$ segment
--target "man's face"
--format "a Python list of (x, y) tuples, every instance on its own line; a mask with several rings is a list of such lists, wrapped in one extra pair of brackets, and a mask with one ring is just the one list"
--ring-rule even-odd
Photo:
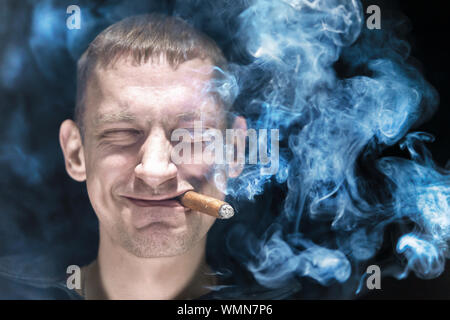
[(101, 231), (115, 243), (138, 257), (152, 257), (177, 255), (185, 252), (203, 238), (214, 222), (215, 218), (184, 208), (173, 198), (188, 190), (192, 190), (223, 199), (223, 195), (209, 182), (213, 167), (205, 164), (174, 164), (171, 160), (171, 152), (176, 142), (171, 142), (171, 133), (178, 128), (194, 129), (194, 121), (201, 120), (204, 128), (216, 128), (222, 130), (225, 124), (225, 116), (222, 108), (204, 89), (211, 77), (212, 66), (207, 62), (197, 59), (182, 63), (176, 70), (166, 63), (137, 65), (123, 58), (110, 68), (97, 70), (89, 82), (86, 93), (85, 132), (83, 151), (85, 159), (87, 188), (90, 200), (99, 220)]

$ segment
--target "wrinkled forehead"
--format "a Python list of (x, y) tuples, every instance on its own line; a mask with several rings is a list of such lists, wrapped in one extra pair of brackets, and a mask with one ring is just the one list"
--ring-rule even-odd
[(88, 83), (86, 104), (89, 110), (89, 118), (93, 120), (100, 118), (107, 118), (109, 114), (115, 114), (119, 111), (127, 110), (127, 114), (133, 114), (137, 117), (145, 116), (151, 118), (175, 117), (179, 114), (196, 113), (211, 114), (216, 116), (223, 111), (218, 101), (211, 92), (214, 68), (211, 64), (199, 59), (195, 59), (181, 64), (176, 68), (164, 63), (146, 63), (138, 66), (129, 61), (119, 61), (109, 68), (97, 68), (92, 82)]
[(213, 76), (214, 67), (209, 60), (194, 59), (185, 62), (173, 67), (163, 60), (156, 62), (150, 62), (138, 64), (129, 58), (121, 58), (112, 65), (104, 67), (98, 66), (95, 70), (98, 80), (100, 80), (100, 85), (123, 85), (139, 87), (152, 87), (156, 88), (171, 87), (190, 86), (197, 87), (209, 83)]

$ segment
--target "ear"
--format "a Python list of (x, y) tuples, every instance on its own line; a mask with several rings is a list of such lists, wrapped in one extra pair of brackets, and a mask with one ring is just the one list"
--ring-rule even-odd
[[(235, 118), (232, 128), (234, 130), (238, 133), (238, 139), (234, 139), (233, 143), (234, 147), (235, 161), (228, 164), (228, 177), (232, 178), (236, 178), (242, 173), (245, 163), (245, 149), (247, 129), (247, 124), (245, 118), (239, 116)], [(238, 141), (242, 144), (240, 146)]]
[(77, 181), (81, 182), (86, 180), (86, 173), (84, 153), (82, 141), (79, 129), (78, 128), (74, 121), (67, 119), (62, 123), (60, 127), (59, 138), (60, 145), (65, 159), (65, 166), (66, 170), (70, 177)]

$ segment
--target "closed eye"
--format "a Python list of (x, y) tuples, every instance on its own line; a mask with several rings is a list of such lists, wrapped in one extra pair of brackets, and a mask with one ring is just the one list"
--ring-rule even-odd
[(116, 134), (125, 134), (136, 135), (140, 134), (140, 131), (133, 129), (116, 129), (114, 130), (108, 130), (104, 132), (103, 131), (103, 135)]
[(102, 132), (99, 139), (105, 142), (110, 142), (114, 144), (126, 144), (124, 145), (132, 144), (138, 141), (142, 134), (141, 131), (133, 129), (116, 129), (112, 130), (109, 130)]

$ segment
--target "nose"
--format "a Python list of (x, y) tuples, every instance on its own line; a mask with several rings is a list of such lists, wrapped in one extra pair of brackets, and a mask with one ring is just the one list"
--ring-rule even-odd
[(156, 189), (165, 183), (173, 179), (177, 176), (177, 167), (171, 160), (170, 156), (171, 152), (171, 143), (167, 138), (163, 129), (161, 128), (154, 128), (152, 130), (144, 143), (140, 152), (140, 163), (135, 168), (135, 176), (151, 187)]

